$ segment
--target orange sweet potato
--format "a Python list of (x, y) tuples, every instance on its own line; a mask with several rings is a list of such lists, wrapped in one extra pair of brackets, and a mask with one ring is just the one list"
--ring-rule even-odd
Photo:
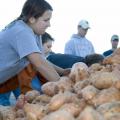
[(70, 75), (68, 76), (72, 79), (75, 79), (75, 82), (77, 82), (86, 78), (88, 78), (89, 74), (88, 71), (88, 67), (85, 63), (81, 62), (79, 62), (74, 64), (73, 64)]
[(45, 83), (44, 85), (42, 85), (41, 89), (43, 93), (49, 96), (53, 96), (58, 93), (59, 89), (57, 85), (57, 82), (49, 82)]

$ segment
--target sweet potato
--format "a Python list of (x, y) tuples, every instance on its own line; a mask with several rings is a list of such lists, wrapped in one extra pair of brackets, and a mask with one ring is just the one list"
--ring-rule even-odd
[(28, 103), (24, 105), (24, 109), (23, 107), (25, 113), (28, 119), (29, 118), (31, 120), (38, 120), (36, 119), (41, 118), (45, 116), (46, 112), (46, 108), (45, 107), (38, 104), (30, 104)]
[(57, 95), (53, 96), (48, 106), (48, 111), (53, 111), (57, 110), (65, 103), (67, 103), (77, 100), (77, 95), (76, 95), (72, 93), (67, 91), (68, 92), (56, 94)]
[(69, 77), (65, 76), (63, 76), (63, 78), (62, 76), (58, 82), (57, 81), (57, 85), (59, 89), (59, 91), (65, 92), (63, 91), (71, 91), (73, 86), (73, 83)]
[(103, 60), (103, 64), (114, 64), (115, 63), (120, 64), (120, 55), (119, 55), (115, 53), (113, 54), (112, 55), (107, 57)]
[(77, 82), (73, 87), (73, 88), (75, 92), (75, 93), (79, 93), (79, 91), (80, 91), (85, 87), (90, 84), (89, 80), (87, 79), (85, 79), (85, 80)]
[(91, 74), (96, 72), (97, 71), (102, 71), (100, 70), (104, 68), (104, 66), (103, 66), (99, 63), (96, 63), (92, 64), (89, 68), (89, 73)]
[(119, 101), (120, 99), (120, 91), (117, 89), (112, 87), (112, 88), (105, 89), (100, 91), (91, 101), (91, 104), (95, 106), (98, 106), (102, 104), (114, 101)]
[(79, 114), (81, 110), (80, 106), (81, 107), (78, 103), (67, 103), (63, 105), (60, 109), (61, 110), (65, 110), (72, 114), (74, 117), (77, 117)]
[(45, 105), (49, 103), (51, 99), (51, 97), (45, 94), (41, 94), (43, 95), (38, 96), (34, 99), (32, 103), (34, 104), (38, 104)]
[(90, 80), (92, 85), (99, 89), (105, 89), (111, 87), (113, 85), (114, 81), (119, 81), (120, 79), (120, 77), (113, 72), (96, 72), (90, 76)]
[(57, 85), (57, 82), (49, 82), (45, 83), (44, 85), (42, 85), (41, 89), (43, 93), (49, 96), (53, 96), (59, 92), (59, 89)]
[(29, 120), (26, 118), (15, 118), (15, 120)]
[(74, 64), (73, 64), (70, 75), (68, 76), (72, 79), (75, 79), (75, 82), (77, 82), (86, 78), (88, 78), (89, 74), (88, 71), (88, 67), (85, 63), (81, 62), (79, 62)]
[(8, 106), (4, 106), (0, 105), (0, 120), (14, 120), (16, 116), (15, 115), (15, 111), (13, 107)]
[(120, 120), (120, 113), (115, 113), (111, 114), (110, 116), (108, 116), (107, 120)]
[(103, 116), (94, 109), (91, 107), (89, 106), (88, 105), (78, 117), (77, 120), (105, 120)]
[(49, 114), (40, 120), (75, 120), (75, 118), (68, 112), (64, 110), (60, 110)]
[(16, 118), (24, 118), (25, 116), (25, 114), (23, 110), (22, 109), (18, 109), (16, 112)]
[(21, 94), (18, 98), (16, 102), (15, 108), (18, 109), (23, 109), (24, 105), (27, 103), (27, 99), (25, 95)]
[(27, 102), (32, 103), (32, 102), (36, 97), (40, 95), (40, 92), (35, 90), (31, 90), (33, 91), (28, 91), (25, 95), (26, 99), (27, 97)]
[(103, 114), (105, 115), (103, 116), (106, 116), (111, 115), (111, 114), (120, 112), (120, 101), (112, 101), (114, 102), (110, 102), (100, 105), (97, 109), (97, 111)]
[(91, 85), (89, 85), (87, 86), (81, 90), (81, 94), (83, 98), (87, 101), (91, 100), (92, 98), (96, 96), (97, 93), (99, 93), (99, 90), (93, 86)]

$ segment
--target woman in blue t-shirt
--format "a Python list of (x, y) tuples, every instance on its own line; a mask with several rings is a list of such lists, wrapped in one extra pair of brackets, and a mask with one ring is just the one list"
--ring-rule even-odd
[(12, 91), (19, 87), (20, 87), (20, 92), (24, 94), (28, 91), (33, 89), (31, 85), (31, 81), (37, 76), (38, 76), (43, 79), (44, 77), (44, 81), (56, 81), (60, 79), (60, 74), (64, 75), (69, 73), (70, 71), (71, 70), (61, 68), (51, 64), (44, 58), (42, 51), (42, 45), (41, 38), (40, 36), (45, 33), (46, 29), (50, 26), (50, 21), (52, 14), (53, 10), (51, 6), (47, 1), (43, 0), (27, 0), (24, 5), (22, 11), (20, 15), (16, 20), (12, 22), (4, 29), (0, 32), (0, 100), (1, 98), (6, 93)]

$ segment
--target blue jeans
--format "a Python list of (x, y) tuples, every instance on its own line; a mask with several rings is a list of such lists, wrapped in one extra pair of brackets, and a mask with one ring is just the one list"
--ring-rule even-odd
[(0, 94), (0, 105), (2, 105), (6, 106), (10, 105), (10, 101), (9, 100), (11, 92), (11, 91), (6, 93)]
[[(14, 95), (16, 99), (17, 99), (20, 94), (20, 88), (18, 88), (14, 90), (6, 93), (0, 94), (0, 105), (8, 106), (12, 104), (10, 103), (14, 104), (15, 101), (12, 100), (10, 101), (11, 92), (13, 92)], [(33, 89), (39, 91), (41, 91), (41, 85), (40, 81), (37, 76), (32, 80), (31, 84), (32, 88)]]
[(11, 93), (12, 91), (14, 95), (16, 99), (17, 99), (20, 94), (20, 88), (18, 88), (14, 90), (6, 93), (0, 94), (0, 105), (8, 106), (11, 105), (10, 99)]
[(32, 90), (33, 89), (39, 91), (41, 91), (41, 85), (42, 85), (40, 81), (37, 76), (31, 81)]

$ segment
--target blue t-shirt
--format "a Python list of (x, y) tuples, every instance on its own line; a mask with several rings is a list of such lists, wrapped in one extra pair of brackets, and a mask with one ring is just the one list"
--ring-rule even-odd
[(40, 39), (40, 36), (37, 36), (29, 26), (21, 20), (17, 20), (10, 24), (3, 30), (0, 33), (0, 84), (6, 81), (10, 78), (14, 76), (18, 73), (24, 68), (28, 65), (29, 62), (28, 61), (26, 57), (28, 55), (34, 52), (38, 52), (41, 53), (42, 51), (42, 43)]
[(106, 51), (102, 54), (106, 57), (112, 54), (113, 52), (113, 50), (111, 49)]

